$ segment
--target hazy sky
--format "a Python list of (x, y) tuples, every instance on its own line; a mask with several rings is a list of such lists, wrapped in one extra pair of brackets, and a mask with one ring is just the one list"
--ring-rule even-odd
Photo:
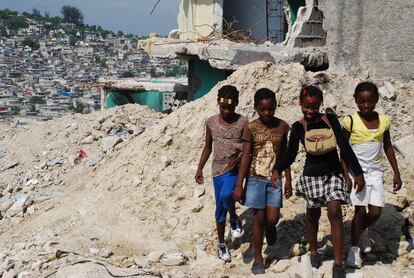
[(145, 35), (151, 32), (158, 32), (162, 34), (168, 34), (169, 31), (176, 28), (177, 24), (176, 20), (178, 11), (178, 7), (180, 0), (161, 0), (152, 16), (150, 12), (157, 0), (0, 0), (0, 9), (8, 8), (12, 10), (31, 12), (35, 8), (41, 11), (42, 15), (46, 10), (52, 16), (61, 15), (60, 10), (63, 5), (70, 5), (78, 8), (83, 12), (84, 18), (84, 23), (95, 25), (100, 25), (106, 29), (116, 31), (120, 30), (126, 33), (131, 33), (141, 35)]

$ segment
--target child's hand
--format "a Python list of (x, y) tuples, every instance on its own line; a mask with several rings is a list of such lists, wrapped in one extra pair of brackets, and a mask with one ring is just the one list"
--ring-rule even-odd
[(359, 175), (355, 177), (355, 181), (354, 188), (356, 188), (356, 192), (358, 192), (362, 191), (365, 185), (365, 181), (363, 175)]
[(401, 178), (399, 173), (395, 173), (397, 174), (394, 174), (393, 181), (393, 191), (395, 192), (401, 189), (402, 183)]
[(284, 187), (284, 195), (286, 199), (289, 199), (292, 195), (292, 188), (291, 181), (286, 181)]
[(198, 169), (195, 175), (195, 181), (199, 184), (200, 184), (204, 183), (204, 178), (202, 170), (199, 169), (199, 171)]
[(278, 171), (276, 170), (275, 169), (272, 173), (271, 180), (272, 186), (276, 188), (277, 186), (277, 182), (280, 178), (280, 175)]
[(347, 187), (347, 190), (349, 194), (352, 190), (353, 183), (352, 182), (351, 177), (350, 179), (349, 175), (344, 175), (344, 180)]
[(241, 202), (243, 197), (243, 189), (242, 185), (236, 185), (236, 186), (233, 192), (233, 199), (236, 201)]

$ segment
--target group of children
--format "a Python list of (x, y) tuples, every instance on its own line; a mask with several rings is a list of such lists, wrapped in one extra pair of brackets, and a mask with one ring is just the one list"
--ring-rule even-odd
[[(323, 93), (317, 86), (306, 86), (299, 92), (299, 103), (304, 117), (290, 126), (284, 121), (274, 116), (277, 104), (274, 92), (266, 88), (259, 89), (254, 96), (254, 108), (258, 115), (258, 119), (248, 122), (247, 118), (234, 112), (238, 102), (239, 91), (233, 86), (224, 86), (219, 90), (217, 100), (220, 113), (208, 119), (206, 127), (206, 141), (195, 177), (197, 183), (203, 183), (204, 179), (202, 170), (213, 150), (212, 172), (216, 203), (215, 213), (218, 237), (218, 257), (227, 262), (232, 259), (224, 238), (227, 211), (230, 216), (230, 232), (232, 240), (243, 236), (242, 226), (235, 211), (235, 200), (253, 210), (252, 242), (254, 255), (254, 260), (251, 270), (253, 274), (261, 274), (265, 272), (262, 248), (264, 235), (269, 246), (276, 242), (276, 229), (282, 204), (283, 196), (287, 199), (292, 195), (290, 166), (295, 160), (301, 142), (306, 152), (306, 159), (303, 171), (296, 186), (296, 195), (303, 197), (306, 201), (306, 230), (312, 268), (320, 268), (321, 260), (317, 248), (318, 225), (322, 207), (327, 207), (334, 253), (333, 277), (346, 277), (342, 260), (344, 232), (341, 205), (350, 203), (355, 206), (355, 214), (352, 223), (352, 245), (348, 251), (347, 264), (352, 267), (361, 268), (361, 250), (358, 244), (362, 233), (378, 219), (384, 206), (384, 195), (382, 153), (383, 148), (394, 172), (393, 185), (394, 191), (400, 190), (402, 184), (390, 136), (390, 118), (386, 115), (379, 114), (374, 110), (379, 97), (377, 86), (370, 82), (362, 82), (356, 87), (354, 97), (359, 111), (344, 118), (342, 127), (334, 112), (322, 114), (320, 108), (323, 102)], [(370, 248), (367, 244), (362, 251), (369, 252)], [(283, 171), (285, 182), (283, 187), (282, 178)], [(338, 157), (338, 146), (341, 153)]]

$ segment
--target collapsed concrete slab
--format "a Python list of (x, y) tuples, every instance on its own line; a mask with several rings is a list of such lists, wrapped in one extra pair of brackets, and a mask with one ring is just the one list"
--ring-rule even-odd
[(322, 70), (327, 69), (329, 65), (327, 53), (326, 49), (322, 47), (311, 47), (297, 48), (271, 44), (261, 45), (232, 42), (228, 40), (219, 40), (206, 43), (202, 42), (162, 38), (151, 38), (145, 41), (140, 41), (140, 48), (146, 51), (151, 55), (155, 57), (174, 59), (172, 58), (185, 58), (189, 59), (196, 58), (207, 61), (214, 68), (228, 70), (235, 70), (244, 65), (258, 61), (265, 61), (277, 64), (285, 64), (295, 62), (302, 64), (308, 70)]
[(124, 79), (99, 80), (99, 84), (106, 90), (116, 90), (137, 91), (142, 90), (151, 91), (172, 92), (170, 91), (181, 92), (186, 92), (187, 80), (183, 79), (159, 79), (155, 81), (147, 79), (123, 78)]

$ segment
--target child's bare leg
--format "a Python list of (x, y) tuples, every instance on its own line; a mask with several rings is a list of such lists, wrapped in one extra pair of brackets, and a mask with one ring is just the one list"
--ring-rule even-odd
[(364, 206), (355, 206), (355, 210), (354, 215), (352, 222), (351, 229), (351, 242), (352, 246), (357, 246), (359, 241), (363, 227), (366, 217), (366, 211)]
[(374, 206), (369, 204), (368, 209), (368, 213), (366, 212), (366, 208), (363, 206), (355, 206), (355, 212), (354, 217), (352, 221), (352, 227), (351, 236), (352, 246), (357, 246), (362, 232), (362, 230), (364, 230), (375, 223), (381, 215), (382, 209), (381, 207)]
[(219, 243), (224, 243), (225, 226), (225, 222), (216, 222), (217, 231)]
[(343, 240), (344, 235), (343, 226), (342, 213), (341, 204), (342, 202), (338, 200), (333, 200), (328, 203), (328, 217), (331, 225), (331, 229), (332, 241), (334, 249), (334, 265), (342, 265)]
[(369, 205), (368, 208), (368, 212), (366, 215), (365, 221), (363, 223), (363, 229), (365, 229), (374, 224), (378, 219), (381, 216), (382, 208), (377, 206), (371, 205)]
[(267, 206), (266, 209), (266, 229), (269, 228), (276, 226), (279, 220), (280, 212), (280, 208)]
[(253, 241), (254, 257), (254, 261), (253, 265), (256, 265), (260, 263), (263, 263), (262, 248), (263, 242), (263, 235), (265, 220), (265, 210), (263, 209), (254, 209), (253, 230)]
[(319, 223), (319, 219), (321, 214), (321, 209), (319, 208), (307, 208), (306, 219), (306, 229), (308, 242), (310, 246), (311, 255), (314, 256), (318, 255), (317, 250), (317, 236)]

